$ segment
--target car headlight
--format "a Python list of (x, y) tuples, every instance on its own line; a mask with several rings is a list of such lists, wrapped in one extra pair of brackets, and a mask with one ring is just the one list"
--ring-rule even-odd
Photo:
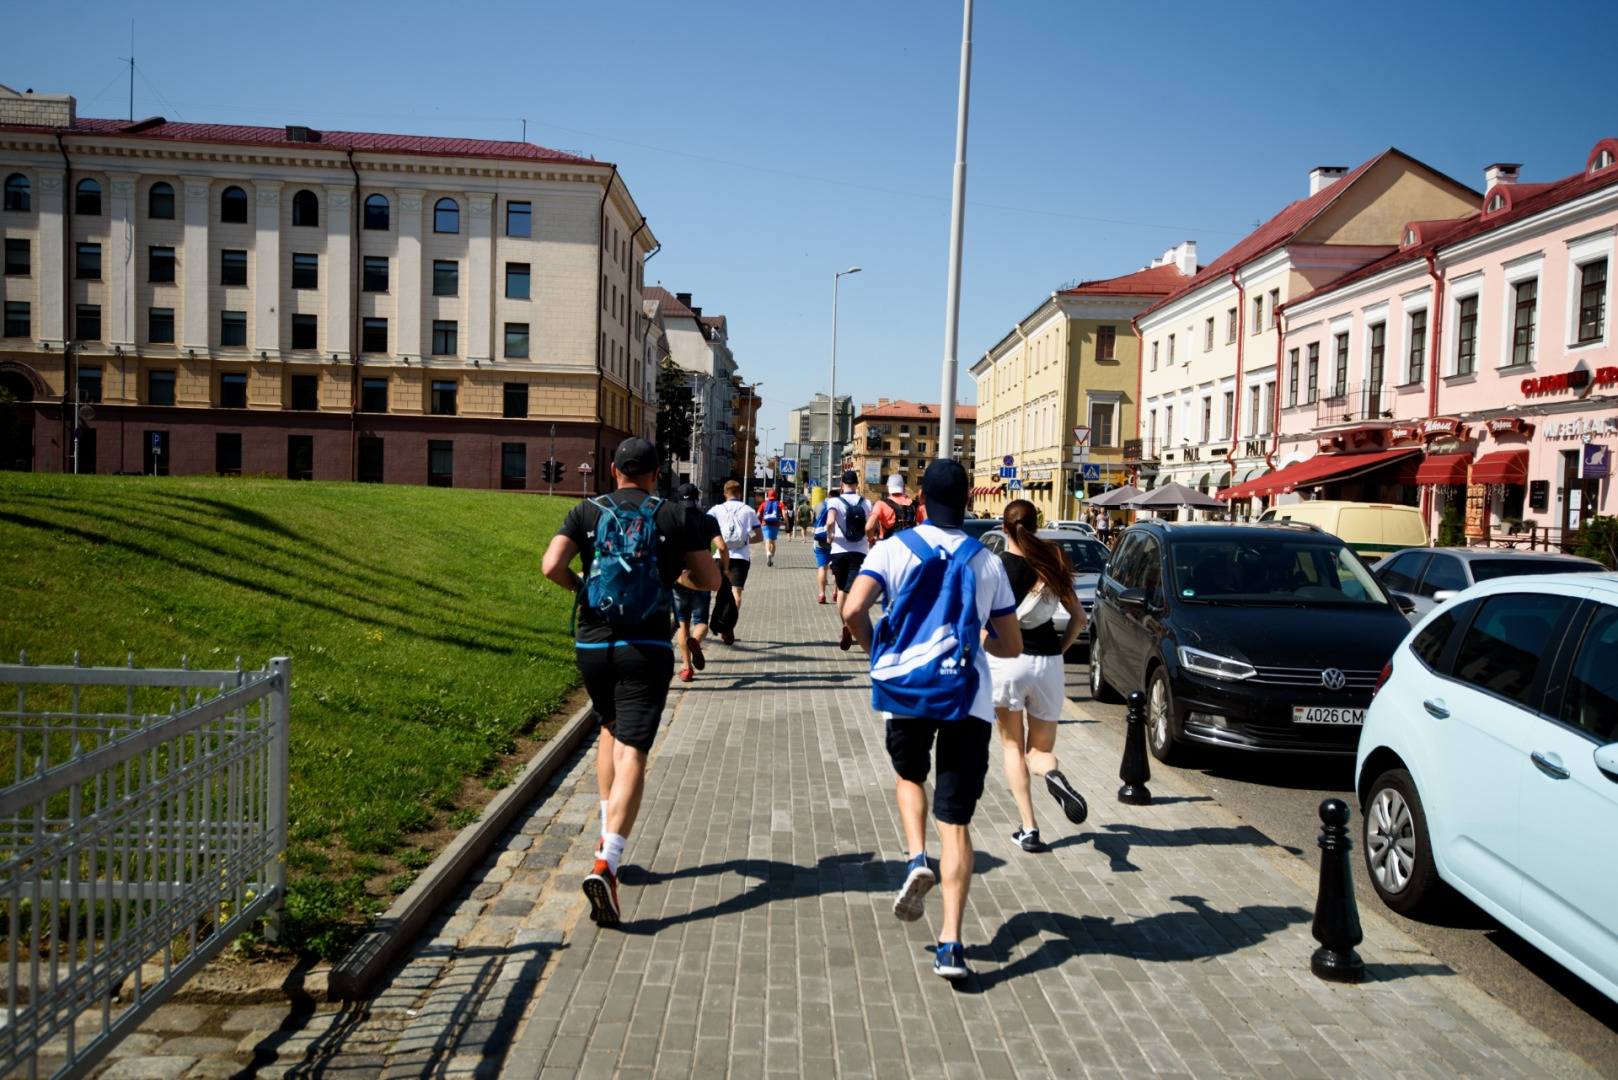
[(1181, 665), (1195, 673), (1226, 681), (1239, 681), (1256, 676), (1256, 669), (1250, 664), (1233, 658), (1210, 653), (1181, 645), (1178, 650)]

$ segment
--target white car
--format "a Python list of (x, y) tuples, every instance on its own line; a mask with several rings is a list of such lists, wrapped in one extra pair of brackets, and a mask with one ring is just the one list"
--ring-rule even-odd
[(1368, 711), (1357, 752), (1357, 790), (1363, 813), (1363, 849), (1374, 888), (1389, 908), (1415, 918), (1438, 908), (1448, 884), (1609, 997), (1618, 1002), (1618, 858), (1610, 846), (1618, 831), (1618, 573), (1503, 578), (1470, 587), (1428, 614), (1397, 648)]
[(1092, 539), (1097, 538), (1097, 533), (1094, 527), (1084, 521), (1072, 520), (1061, 520), (1048, 523), (1043, 527), (1051, 529), (1059, 529), (1079, 532), (1083, 535)]

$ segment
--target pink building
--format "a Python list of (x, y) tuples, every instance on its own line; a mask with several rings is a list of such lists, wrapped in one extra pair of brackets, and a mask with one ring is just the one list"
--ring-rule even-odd
[(1618, 439), (1618, 351), (1610, 318), (1612, 263), (1618, 223), (1618, 139), (1604, 139), (1590, 152), (1583, 171), (1551, 183), (1518, 183), (1518, 165), (1490, 165), (1482, 207), (1459, 221), (1410, 222), (1399, 250), (1283, 305), (1284, 341), (1270, 474), (1222, 491), (1219, 497), (1284, 503), (1310, 497), (1421, 504), (1433, 530), (1446, 503), (1460, 501), (1471, 537), (1489, 537), (1533, 526), (1556, 542), (1594, 514), (1618, 511), (1608, 476), (1611, 447)]

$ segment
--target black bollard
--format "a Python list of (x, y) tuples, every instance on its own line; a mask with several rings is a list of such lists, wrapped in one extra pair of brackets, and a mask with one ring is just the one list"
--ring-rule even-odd
[(1143, 691), (1137, 690), (1128, 694), (1126, 720), (1127, 726), (1124, 750), (1118, 777), (1124, 782), (1116, 794), (1119, 802), (1131, 805), (1150, 805), (1152, 795), (1146, 785), (1150, 778), (1150, 771), (1145, 740), (1145, 708), (1146, 696)]
[(1331, 798), (1320, 803), (1319, 814), (1323, 823), (1318, 843), (1322, 851), (1318, 895), (1311, 933), (1322, 945), (1312, 956), (1311, 969), (1322, 980), (1357, 983), (1364, 979), (1364, 963), (1355, 951), (1363, 936), (1353, 889), (1350, 860), (1352, 844), (1348, 829), (1351, 809), (1342, 799)]

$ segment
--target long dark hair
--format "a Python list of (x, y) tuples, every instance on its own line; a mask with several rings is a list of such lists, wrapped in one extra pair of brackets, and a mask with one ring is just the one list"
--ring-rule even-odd
[(1017, 498), (1008, 504), (1003, 515), (1003, 530), (1020, 551), (1035, 572), (1040, 582), (1065, 605), (1079, 606), (1072, 582), (1071, 568), (1065, 553), (1060, 546), (1036, 536), (1038, 512), (1032, 501)]

